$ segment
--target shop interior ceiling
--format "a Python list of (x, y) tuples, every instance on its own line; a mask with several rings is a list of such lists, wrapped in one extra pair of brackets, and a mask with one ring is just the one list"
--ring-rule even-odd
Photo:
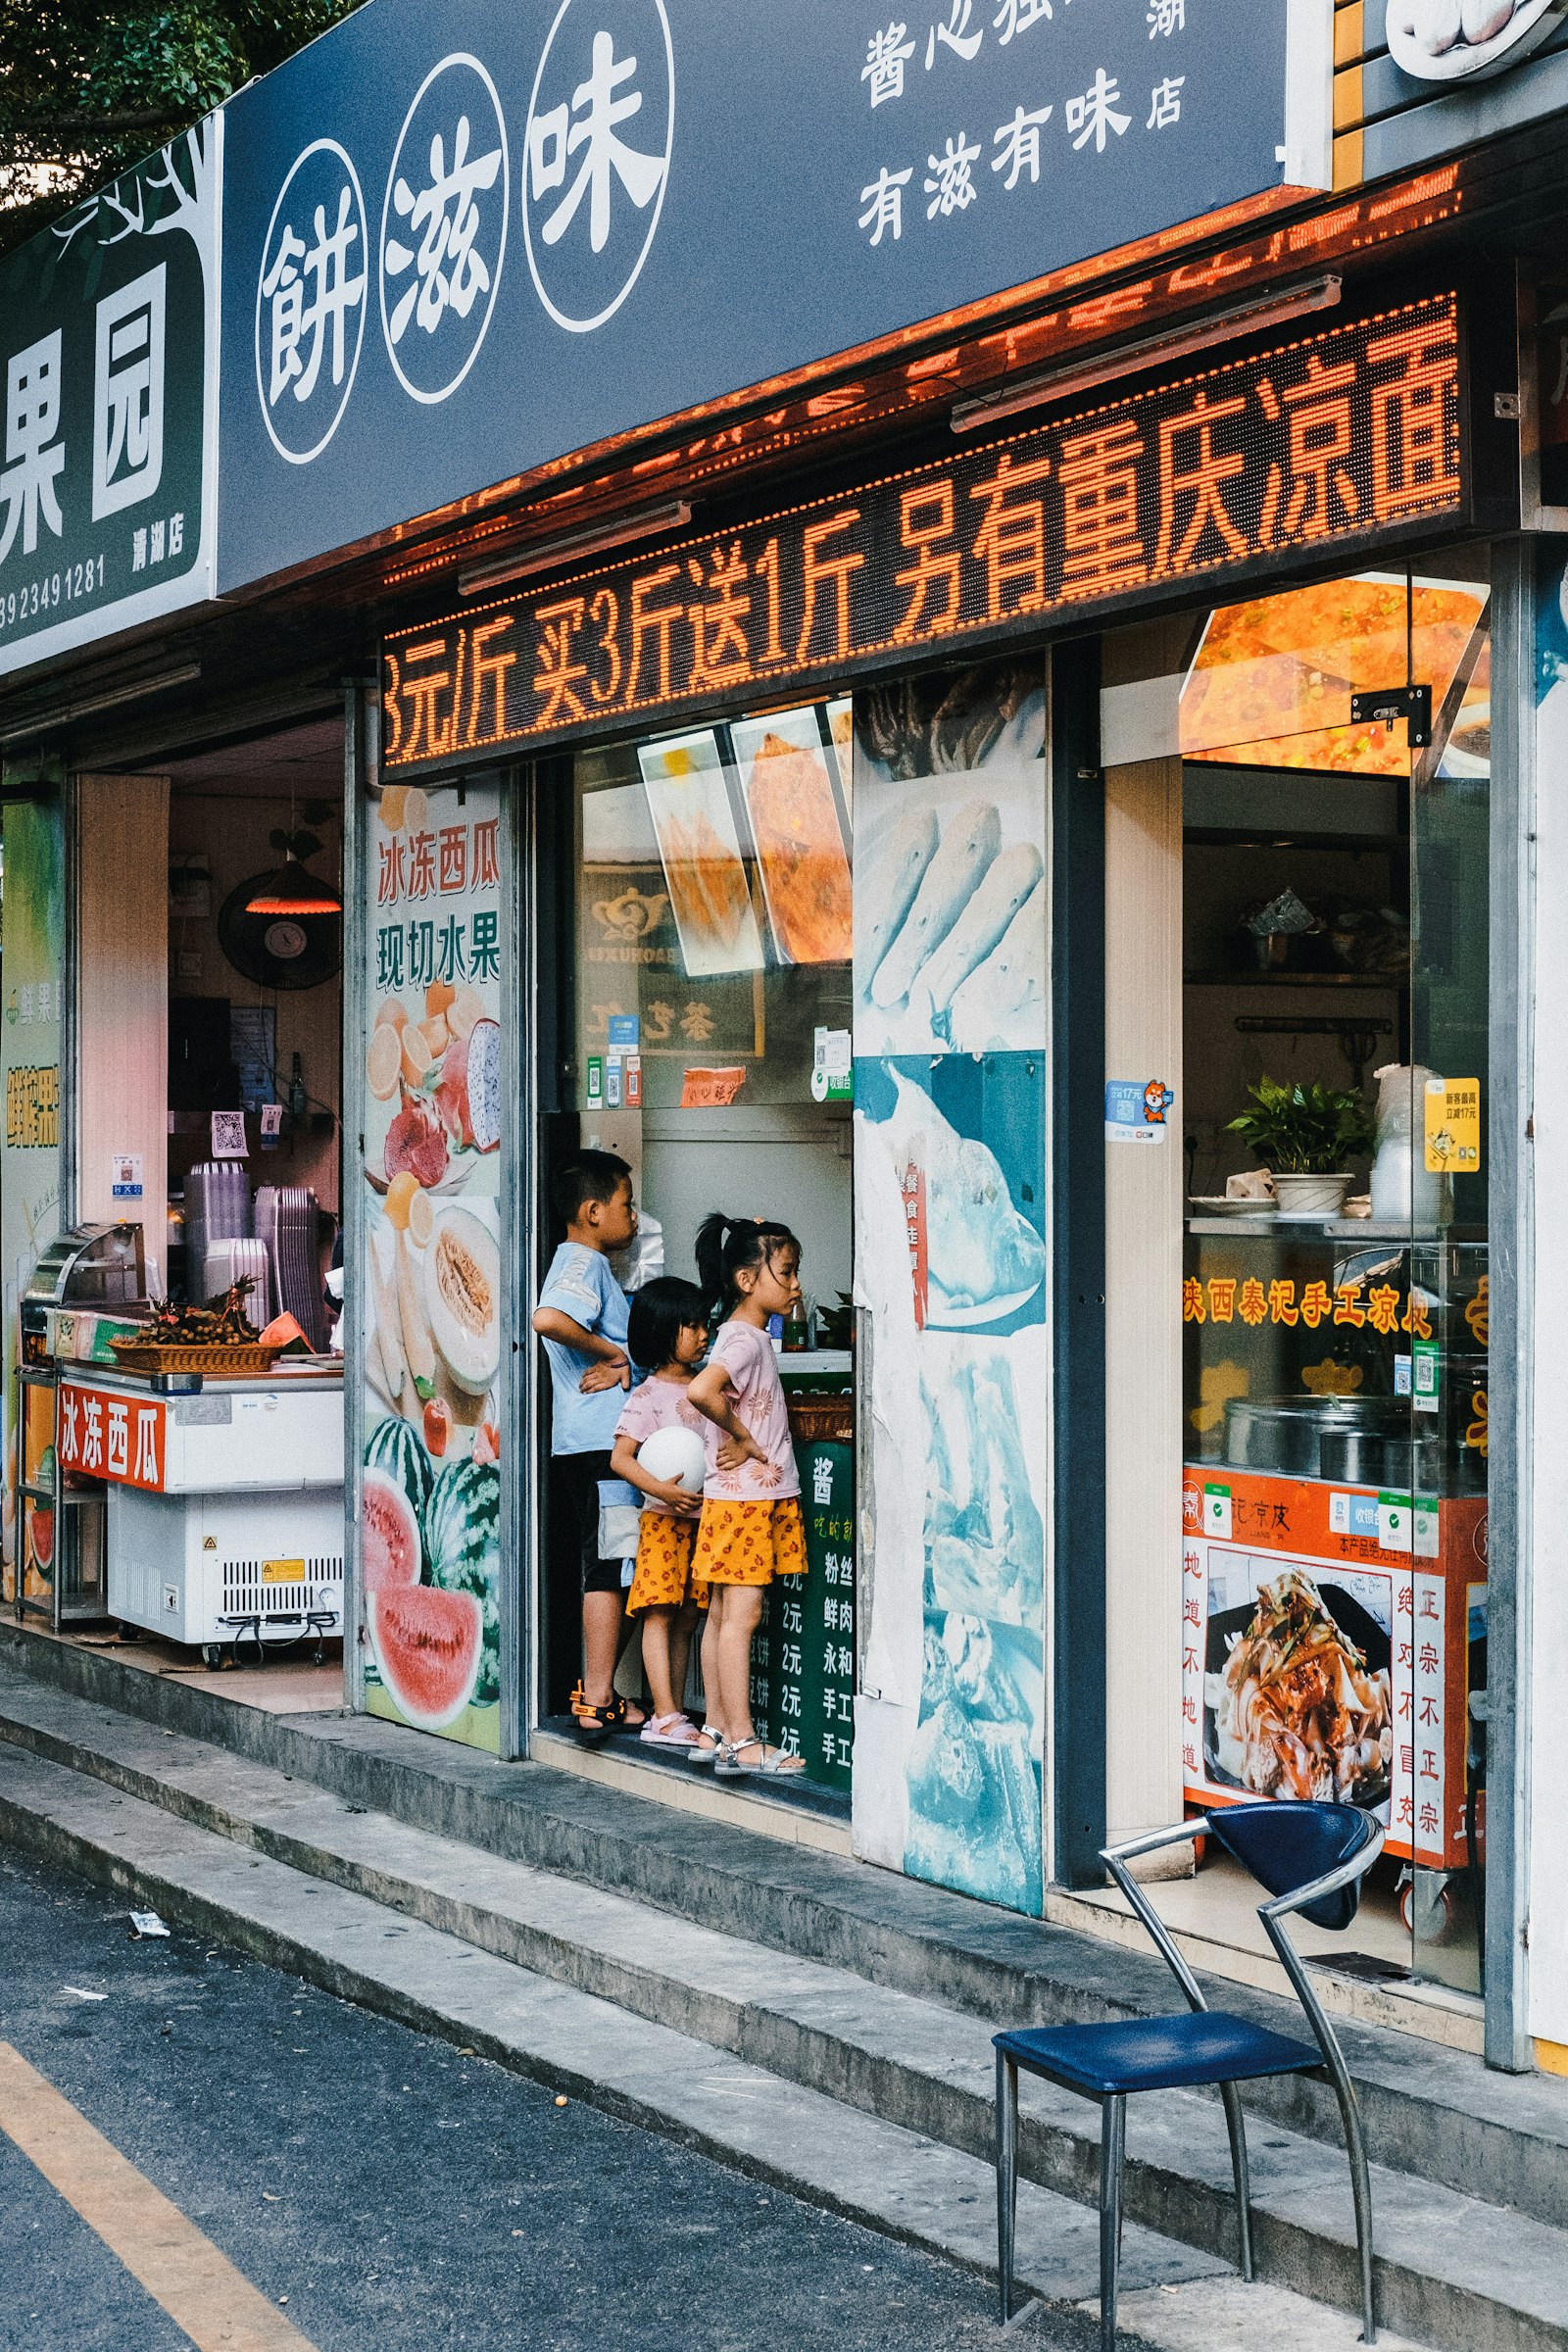
[(173, 797), (223, 794), (276, 801), (293, 795), (301, 802), (320, 798), (339, 805), (344, 780), (344, 730), (340, 716), (287, 729), (264, 738), (229, 742), (159, 763), (159, 770), (170, 775)]
[[(1288, 216), (1228, 225), (1179, 250), (1108, 257), (1102, 272), (1073, 271), (1072, 282), (1034, 290), (1029, 311), (964, 325), (941, 319), (894, 353), (853, 354), (803, 381), (759, 387), (711, 409), (501, 484), (226, 607), (24, 679), (0, 695), (0, 750), (62, 735), (73, 765), (135, 764), (224, 730), (340, 710), (344, 676), (365, 672), (389, 612), (451, 599), (460, 565), (496, 562), (590, 525), (596, 517), (681, 496), (708, 520), (727, 503), (753, 499), (760, 480), (809, 465), (819, 473), (852, 460), (867, 441), (898, 431), (951, 447), (947, 421), (957, 400), (1035, 369), (1146, 341), (1153, 329), (1316, 273), (1379, 270), (1506, 254), (1556, 264), (1568, 216), (1561, 121), (1553, 119), (1400, 182), (1314, 200)], [(110, 694), (123, 706), (70, 718), (71, 705)]]

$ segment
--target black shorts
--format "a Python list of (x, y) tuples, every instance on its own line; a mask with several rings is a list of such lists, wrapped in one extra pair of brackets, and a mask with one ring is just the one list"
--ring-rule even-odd
[(600, 1482), (611, 1478), (611, 1454), (608, 1449), (552, 1456), (552, 1557), (562, 1563), (564, 1577), (568, 1563), (577, 1570), (582, 1592), (621, 1592), (622, 1563), (617, 1559), (605, 1560), (599, 1557)]

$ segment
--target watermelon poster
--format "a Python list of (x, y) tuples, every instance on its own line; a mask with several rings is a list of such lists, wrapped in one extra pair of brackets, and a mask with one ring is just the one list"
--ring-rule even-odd
[(499, 1398), (502, 1305), (499, 1221), (502, 1105), (500, 795), (497, 786), (433, 789), (390, 784), (370, 807), (368, 825), (368, 1024), (365, 1152), (367, 1279), (363, 1286), (362, 1652), (369, 1712), (499, 1753), (501, 1446)]
[[(58, 801), (9, 804), (1, 812), (3, 958), (0, 962), (0, 1073), (4, 1079), (5, 1124), (0, 1158), (0, 1270), (3, 1274), (4, 1483), (1, 1524), (7, 1596), (14, 1596), (18, 1539), (16, 1485), (18, 1448), (16, 1368), (19, 1338), (19, 1302), (41, 1253), (58, 1232), (60, 1166), (60, 997), (64, 935), (64, 856), (62, 811)], [(45, 1591), (46, 1558), (31, 1557), (21, 1565), (29, 1593)], [(50, 1517), (40, 1513), (28, 1549), (41, 1544)]]

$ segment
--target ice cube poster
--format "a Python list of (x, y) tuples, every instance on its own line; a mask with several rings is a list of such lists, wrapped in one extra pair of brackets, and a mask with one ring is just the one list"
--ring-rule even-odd
[[(1036, 1915), (1044, 1901), (1045, 1618), (1050, 1428), (1049, 1272), (1048, 852), (1044, 686), (1035, 667), (998, 663), (874, 690), (857, 699), (856, 1109), (857, 1285), (873, 1326), (867, 1475), (877, 1541), (863, 1685), (883, 1701), (878, 1771), (866, 1774), (863, 1848), (927, 1880)], [(899, 1761), (887, 1770), (888, 1725)]]
[(500, 1168), (502, 1156), (502, 802), (495, 784), (430, 790), (387, 785), (367, 815), (363, 1214), (361, 1585), (367, 1710), (495, 1752), (500, 1749), (500, 1531), (502, 1494)]

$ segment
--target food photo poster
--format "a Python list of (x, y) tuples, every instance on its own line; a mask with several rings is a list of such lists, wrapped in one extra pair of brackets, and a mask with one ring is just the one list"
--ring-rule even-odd
[(503, 1065), (500, 787), (432, 790), (387, 785), (368, 816), (365, 1180), (368, 1273), (362, 1336), (362, 1581), (368, 1711), (499, 1753), (500, 1729), (501, 1309), (500, 1208)]

